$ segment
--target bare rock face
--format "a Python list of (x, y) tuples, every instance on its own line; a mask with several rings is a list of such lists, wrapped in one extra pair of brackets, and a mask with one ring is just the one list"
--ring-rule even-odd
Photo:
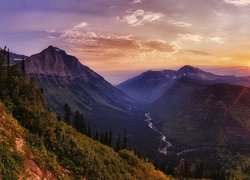
[[(121, 91), (114, 87), (101, 76), (86, 66), (80, 63), (76, 57), (67, 54), (65, 51), (53, 46), (49, 46), (48, 48), (37, 54), (30, 56), (25, 62), (25, 70), (28, 75), (35, 78), (43, 89), (48, 104), (53, 111), (61, 115), (63, 105), (68, 102), (74, 111), (78, 110), (79, 111), (85, 113), (88, 119), (95, 119), (98, 125), (99, 119), (112, 119), (117, 120), (113, 116), (115, 115), (120, 117), (121, 111), (124, 112), (128, 111), (130, 107), (135, 106), (133, 100)], [(107, 124), (110, 128), (112, 126)], [(114, 113), (110, 113), (111, 110)]]
[(87, 67), (81, 64), (78, 60), (78, 59), (73, 56), (68, 55), (65, 51), (55, 47), (51, 46), (49, 46), (49, 47), (41, 52), (41, 53), (33, 55), (26, 61), (25, 66), (26, 72), (28, 72), (28, 74), (39, 75), (46, 75), (64, 77), (72, 76), (73, 77), (86, 77), (87, 73), (91, 73), (94, 75), (95, 73)]

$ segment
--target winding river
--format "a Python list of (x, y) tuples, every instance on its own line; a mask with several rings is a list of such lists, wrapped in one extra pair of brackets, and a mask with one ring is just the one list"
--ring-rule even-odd
[(148, 124), (149, 127), (160, 135), (161, 139), (158, 149), (158, 152), (161, 154), (167, 155), (168, 149), (168, 148), (172, 146), (172, 144), (168, 141), (167, 140), (166, 136), (156, 127), (153, 125), (151, 115), (150, 117), (150, 113), (146, 113), (145, 115), (146, 119), (145, 120)]
[[(172, 144), (168, 141), (167, 140), (166, 136), (156, 127), (153, 125), (152, 119), (150, 115), (150, 113), (146, 113), (145, 115), (146, 119), (145, 120), (148, 124), (149, 127), (160, 135), (161, 139), (158, 149), (158, 151), (160, 154), (167, 155), (168, 149), (168, 148), (172, 146)], [(175, 154), (178, 156), (191, 152), (199, 151), (201, 149), (189, 149), (182, 151)]]

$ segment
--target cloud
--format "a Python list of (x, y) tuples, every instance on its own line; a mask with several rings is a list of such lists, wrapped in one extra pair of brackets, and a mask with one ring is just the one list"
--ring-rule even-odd
[(203, 56), (211, 56), (213, 55), (207, 52), (195, 50), (184, 50), (187, 52), (198, 55)]
[(148, 23), (152, 23), (153, 22), (161, 19), (164, 15), (163, 13), (157, 13), (149, 11), (145, 11), (141, 9), (139, 9), (135, 11), (128, 11), (129, 15), (126, 16), (121, 19), (121, 21), (125, 22), (130, 25), (133, 26), (140, 26)]
[(190, 41), (197, 42), (197, 43), (202, 41), (203, 38), (199, 35), (195, 34), (178, 34), (179, 38), (182, 40), (186, 40)]
[(48, 33), (55, 33), (57, 31), (53, 29), (46, 29), (48, 30), (44, 30)]
[(151, 40), (147, 41), (141, 42), (142, 47), (143, 45), (143, 50), (147, 51), (147, 50), (151, 51), (154, 50), (152, 51), (167, 52), (171, 52), (175, 51), (176, 48), (174, 48), (176, 47), (170, 44), (165, 42), (166, 41), (158, 40)]
[(86, 22), (82, 22), (73, 27), (73, 29), (78, 29), (83, 28), (88, 26), (88, 23)]
[(250, 0), (224, 0), (224, 2), (238, 6), (246, 6), (250, 5)]
[(186, 22), (180, 21), (176, 21), (178, 22), (171, 22), (171, 24), (172, 24), (179, 27), (190, 27), (193, 25), (191, 24)]
[(74, 49), (78, 49), (86, 58), (91, 59), (117, 59), (127, 57), (133, 57), (133, 58), (138, 56), (147, 54), (149, 55), (154, 53), (163, 54), (168, 54), (176, 52), (176, 47), (170, 43), (160, 40), (140, 40), (130, 35), (124, 36), (120, 36), (113, 34), (107, 34), (105, 35), (94, 32), (81, 33), (74, 31), (70, 30), (64, 32), (61, 37), (64, 41), (70, 44)]
[(210, 40), (213, 42), (220, 44), (224, 44), (225, 42), (224, 38), (216, 36), (215, 37), (211, 37)]
[(142, 0), (133, 0), (132, 4), (133, 3), (134, 4), (138, 4), (142, 3)]
[(221, 57), (221, 60), (225, 61), (229, 61), (233, 59), (230, 57)]

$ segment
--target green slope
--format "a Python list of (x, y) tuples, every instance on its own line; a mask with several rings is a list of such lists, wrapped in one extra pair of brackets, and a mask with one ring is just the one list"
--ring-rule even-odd
[(223, 84), (207, 85), (188, 79), (181, 79), (157, 101), (151, 106), (151, 112), (157, 116), (156, 120), (158, 124), (160, 124), (164, 132), (170, 137), (181, 143), (191, 145), (226, 145), (233, 144), (238, 145), (245, 144), (249, 144), (250, 136), (249, 122), (250, 118), (250, 89), (246, 87), (233, 85)]
[(0, 108), (0, 131), (1, 135), (0, 140), (0, 178), (6, 179), (29, 178), (65, 179), (75, 177), (91, 179), (165, 179), (168, 177), (161, 172), (156, 170), (152, 164), (140, 159), (131, 152), (126, 150), (121, 150), (120, 152), (116, 152), (112, 149), (93, 140), (78, 132), (73, 128), (57, 120), (55, 114), (47, 109), (41, 89), (38, 88), (33, 80), (28, 79), (25, 75), (18, 71), (13, 67), (7, 67), (0, 63), (0, 101), (2, 101)]

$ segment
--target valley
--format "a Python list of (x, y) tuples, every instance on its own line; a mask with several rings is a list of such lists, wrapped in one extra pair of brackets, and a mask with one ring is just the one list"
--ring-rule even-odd
[(72, 180), (174, 180), (250, 180), (250, 20), (250, 0), (210, 0), (206, 1), (192, 0), (37, 0), (1, 0), (0, 5), (0, 180)]
[[(77, 58), (56, 47), (50, 46), (48, 48), (27, 58), (24, 62), (25, 72), (29, 78), (34, 79), (39, 85), (44, 95), (49, 108), (61, 119), (64, 115), (63, 106), (68, 103), (72, 111), (83, 113), (85, 121), (92, 130), (89, 135), (93, 137), (94, 133), (112, 131), (111, 147), (115, 147), (116, 141), (126, 129), (127, 148), (133, 150), (142, 157), (146, 157), (167, 174), (178, 175), (174, 170), (183, 159), (189, 165), (195, 164), (197, 159), (204, 164), (203, 168), (208, 171), (203, 173), (204, 177), (217, 177), (221, 170), (215, 172), (213, 166), (209, 166), (209, 158), (225, 157), (230, 153), (239, 153), (243, 156), (249, 157), (250, 137), (249, 121), (250, 117), (249, 108), (250, 91), (248, 77), (218, 76), (191, 66), (184, 66), (177, 71), (167, 70), (156, 72), (148, 71), (121, 84), (117, 88), (113, 86), (102, 77), (86, 66), (82, 65)], [(16, 63), (16, 67), (21, 68), (22, 63)], [(215, 160), (214, 163), (222, 166), (220, 161)], [(190, 170), (190, 177), (194, 176)], [(75, 123), (71, 118), (71, 124)], [(129, 86), (129, 90), (124, 86)]]

